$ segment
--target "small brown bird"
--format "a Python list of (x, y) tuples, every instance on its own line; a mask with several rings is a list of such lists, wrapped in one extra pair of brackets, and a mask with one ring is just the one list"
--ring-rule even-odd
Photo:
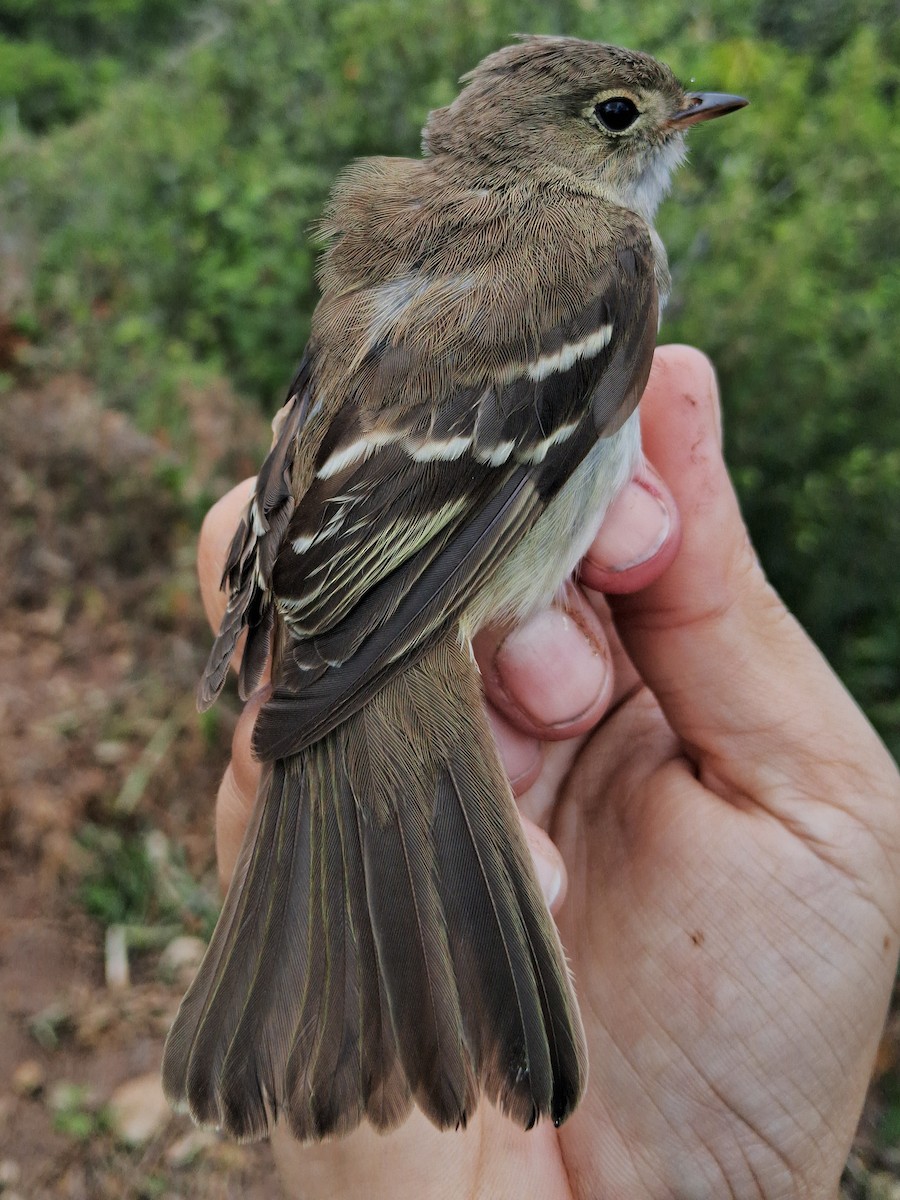
[(230, 600), (199, 691), (204, 709), (218, 696), (240, 633), (247, 632), (239, 690), (249, 696), (271, 652), (273, 689), (254, 726), (254, 750), (265, 766), (254, 813), (212, 942), (168, 1038), (163, 1071), (167, 1095), (200, 1121), (244, 1140), (263, 1137), (280, 1114), (302, 1140), (348, 1132), (366, 1118), (381, 1131), (402, 1123), (414, 1101), (439, 1128), (464, 1127), (482, 1092), (524, 1128), (542, 1117), (565, 1121), (584, 1091), (587, 1066), (583, 1032), (561, 944), (535, 879), (511, 794), (486, 723), (470, 637), (484, 623), (522, 619), (550, 601), (585, 552), (607, 507), (640, 461), (637, 405), (647, 379), (668, 278), (665, 252), (652, 224), (690, 125), (744, 106), (739, 96), (686, 93), (667, 67), (643, 53), (566, 38), (529, 37), (484, 59), (454, 103), (429, 115), (421, 161), (377, 157), (356, 163), (338, 181), (322, 228), (329, 239), (311, 337), (224, 571)]

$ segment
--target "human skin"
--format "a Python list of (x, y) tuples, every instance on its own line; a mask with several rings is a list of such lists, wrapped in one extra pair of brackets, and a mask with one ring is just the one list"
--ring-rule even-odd
[[(278, 1129), (272, 1143), (289, 1197), (442, 1200), (532, 1196), (547, 1200), (828, 1200), (834, 1196), (865, 1094), (896, 968), (900, 921), (900, 779), (890, 756), (830, 668), (768, 584), (750, 545), (722, 457), (717, 387), (709, 362), (688, 346), (659, 349), (641, 409), (648, 471), (614, 506), (581, 568), (580, 584), (522, 628), (482, 632), (475, 644), (498, 744), (519, 802), (538, 873), (571, 961), (591, 1058), (587, 1093), (575, 1114), (559, 1131), (546, 1122), (525, 1133), (483, 1103), (465, 1131), (439, 1134), (417, 1111), (400, 1130), (382, 1137), (365, 1125), (346, 1139), (302, 1146)], [(215, 811), (222, 882), (229, 878), (254, 796), (258, 769), (248, 749), (257, 695), (239, 723)], [(217, 586), (230, 537), (249, 492), (249, 480), (221, 500), (204, 523), (199, 560), (204, 599), (214, 626), (225, 604)]]

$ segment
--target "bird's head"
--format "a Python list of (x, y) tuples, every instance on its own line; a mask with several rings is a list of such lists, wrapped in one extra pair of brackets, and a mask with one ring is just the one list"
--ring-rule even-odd
[(748, 102), (738, 96), (686, 92), (669, 68), (648, 54), (571, 38), (532, 35), (487, 57), (464, 78), (465, 88), (451, 105), (431, 113), (422, 136), (425, 154), (452, 156), (454, 168), (478, 186), (503, 186), (517, 181), (554, 182), (575, 191), (594, 194), (631, 208), (650, 221), (667, 188), (672, 170), (684, 159), (684, 132), (690, 125), (741, 108)]

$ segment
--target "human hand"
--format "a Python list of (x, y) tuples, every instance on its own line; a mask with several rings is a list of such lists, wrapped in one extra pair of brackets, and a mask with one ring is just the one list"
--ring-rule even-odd
[[(291, 1196), (392, 1197), (608, 1197), (620, 1200), (833, 1196), (860, 1110), (894, 974), (900, 919), (900, 782), (885, 749), (818, 653), (767, 585), (747, 539), (721, 457), (714, 378), (705, 359), (685, 347), (660, 349), (642, 407), (647, 455), (671, 490), (651, 474), (611, 511), (565, 604), (512, 633), (486, 631), (477, 647), (501, 753), (520, 800), (541, 883), (554, 905), (576, 981), (590, 1052), (588, 1091), (576, 1114), (559, 1131), (545, 1123), (525, 1134), (484, 1103), (464, 1133), (437, 1133), (418, 1112), (391, 1136), (364, 1127), (338, 1142), (301, 1146), (279, 1131), (273, 1140), (287, 1191)], [(218, 795), (217, 838), (223, 879), (230, 874), (256, 789), (248, 738), (259, 700), (253, 700), (237, 728), (234, 758)], [(212, 510), (201, 539), (201, 582), (213, 623), (222, 610), (217, 585), (227, 545), (250, 486), (245, 483)]]

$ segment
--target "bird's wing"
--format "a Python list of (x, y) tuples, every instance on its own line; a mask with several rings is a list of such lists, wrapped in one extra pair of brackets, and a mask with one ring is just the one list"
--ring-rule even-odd
[(271, 573), (294, 509), (292, 475), (299, 441), (307, 419), (311, 403), (312, 363), (308, 352), (303, 358), (288, 393), (288, 399), (276, 419), (276, 434), (273, 445), (258, 474), (253, 495), (230, 545), (221, 585), (229, 594), (229, 600), (198, 688), (198, 706), (204, 711), (213, 704), (221, 691), (240, 636), (246, 631), (247, 637), (239, 678), (240, 695), (245, 699), (256, 687), (269, 651), (274, 618), (271, 588)]
[[(295, 504), (285, 493), (284, 470), (291, 453), (281, 441), (298, 435), (302, 416), (289, 417), (264, 468), (225, 572), (233, 593), (220, 638), (231, 644), (242, 621), (252, 629), (247, 652), (255, 662), (242, 681), (250, 683), (267, 647), (274, 609), (280, 611), (288, 635), (273, 694), (259, 715), (253, 748), (263, 760), (284, 757), (316, 741), (355, 712), (403, 666), (425, 651), (457, 618), (467, 602), (540, 515), (598, 439), (617, 430), (637, 404), (646, 381), (655, 341), (657, 301), (651, 248), (645, 227), (635, 220), (632, 237), (622, 242), (615, 260), (598, 271), (591, 294), (524, 346), (510, 349), (508, 370), (493, 384), (467, 380), (464, 362), (452, 373), (437, 403), (377, 407), (356, 400), (345, 403), (319, 446), (310, 485)], [(384, 389), (397, 371), (416, 372), (414, 327), (398, 347), (388, 337), (372, 348), (357, 372), (368, 388)], [(316, 388), (314, 355), (294, 399), (297, 414), (308, 407)], [(219, 652), (207, 694), (221, 686), (223, 653)], [(245, 594), (234, 607), (234, 579)]]

